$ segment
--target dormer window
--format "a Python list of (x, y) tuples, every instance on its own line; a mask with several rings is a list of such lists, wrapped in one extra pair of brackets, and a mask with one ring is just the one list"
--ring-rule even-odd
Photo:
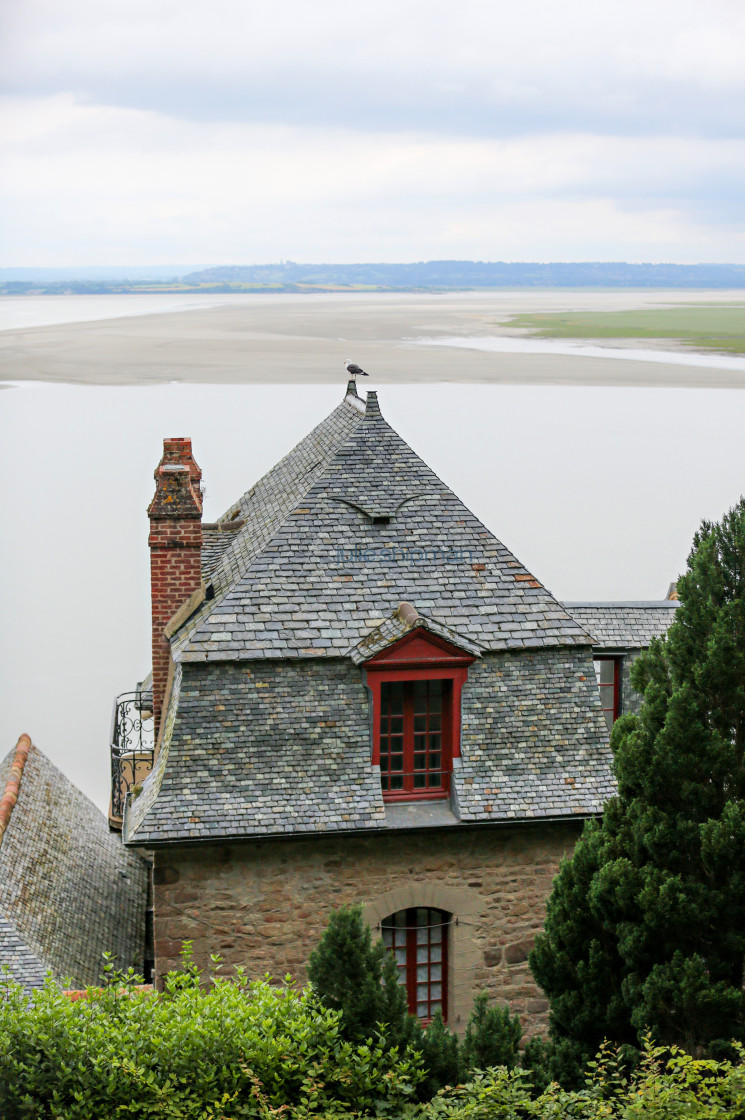
[(383, 799), (392, 801), (449, 798), (453, 759), (460, 756), (460, 694), (474, 657), (418, 625), (407, 635), (367, 661), (365, 667), (373, 704), (373, 764), (380, 767)]
[(452, 681), (445, 679), (421, 679), (406, 681), (384, 681), (381, 686), (380, 723), (380, 765), (383, 795), (409, 797), (447, 795), (452, 771)]

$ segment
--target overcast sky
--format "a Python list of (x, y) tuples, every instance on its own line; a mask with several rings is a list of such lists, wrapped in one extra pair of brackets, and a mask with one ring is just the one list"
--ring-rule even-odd
[(0, 266), (276, 261), (280, 259), (340, 261), (442, 258), (745, 261), (745, 4), (740, 0), (435, 0), (313, 0), (5, 0), (3, 33), (0, 212), (5, 226)]

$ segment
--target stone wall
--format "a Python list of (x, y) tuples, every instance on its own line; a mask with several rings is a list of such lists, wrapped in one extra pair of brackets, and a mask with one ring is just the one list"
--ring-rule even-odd
[(309, 954), (319, 940), (331, 910), (344, 903), (361, 902), (374, 930), (386, 915), (408, 906), (434, 906), (449, 911), (455, 920), (450, 932), (449, 1023), (462, 1032), (475, 994), (483, 990), (519, 1014), (527, 1036), (545, 1029), (547, 1004), (531, 977), (526, 957), (543, 920), (546, 901), (562, 855), (572, 850), (582, 826), (577, 821), (561, 823), (433, 830), (368, 836), (299, 838), (157, 850), (155, 860), (155, 945), (157, 978), (177, 964), (182, 940), (193, 940), (197, 964), (208, 968), (209, 953), (221, 953), (228, 971), (243, 964), (251, 977), (291, 975), (303, 983)]

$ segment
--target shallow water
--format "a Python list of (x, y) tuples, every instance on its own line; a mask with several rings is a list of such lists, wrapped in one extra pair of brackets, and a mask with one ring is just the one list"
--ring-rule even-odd
[(416, 345), (447, 347), (505, 354), (535, 354), (565, 356), (577, 358), (605, 358), (637, 362), (641, 361), (693, 367), (719, 369), (745, 373), (745, 358), (708, 352), (676, 349), (663, 349), (664, 341), (656, 349), (633, 345), (622, 347), (581, 342), (496, 336), (453, 337), (435, 338), (422, 338), (413, 340)]

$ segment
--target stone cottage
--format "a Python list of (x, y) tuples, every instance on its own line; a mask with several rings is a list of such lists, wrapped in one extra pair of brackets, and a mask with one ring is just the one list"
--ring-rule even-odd
[(439, 1009), (456, 1030), (465, 1024), (475, 993), (485, 990), (520, 1014), (529, 1032), (540, 1028), (546, 1006), (526, 963), (560, 859), (575, 843), (585, 819), (598, 815), (613, 789), (608, 739), (612, 719), (635, 703), (627, 675), (630, 660), (669, 624), (675, 603), (560, 604), (385, 422), (373, 391), (362, 402), (351, 382), (344, 399), (306, 438), (213, 524), (202, 523), (201, 472), (186, 439), (166, 439), (150, 513), (154, 675), (126, 701), (154, 724), (154, 750), (122, 734), (116, 743), (112, 811), (128, 848), (153, 854), (155, 980), (176, 963), (183, 940), (190, 939), (201, 964), (214, 952), (256, 974), (300, 977), (334, 907), (359, 901), (371, 925), (395, 955), (411, 1011), (426, 1021)]

